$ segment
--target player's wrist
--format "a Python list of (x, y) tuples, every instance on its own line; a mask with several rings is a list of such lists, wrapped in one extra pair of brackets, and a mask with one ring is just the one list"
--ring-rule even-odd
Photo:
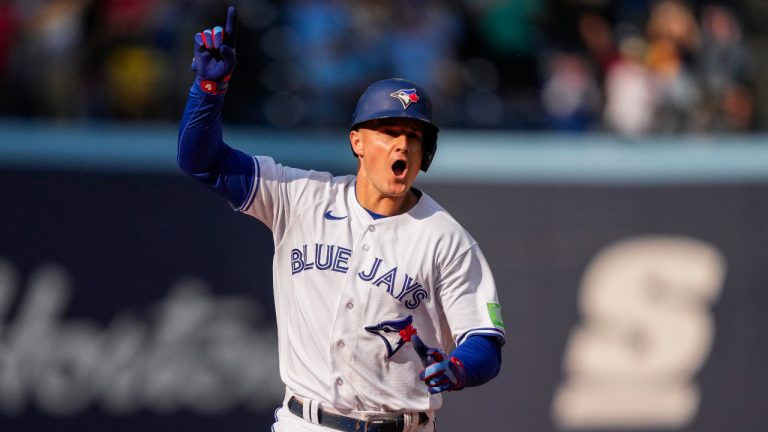
[(225, 94), (227, 92), (229, 84), (229, 75), (223, 80), (210, 80), (197, 76), (194, 85), (197, 88), (207, 95), (216, 95), (216, 96)]
[(457, 357), (451, 356), (450, 359), (450, 366), (449, 366), (453, 373), (456, 380), (456, 382), (451, 390), (453, 391), (462, 389), (466, 386), (467, 380), (467, 376), (466, 369), (463, 363)]

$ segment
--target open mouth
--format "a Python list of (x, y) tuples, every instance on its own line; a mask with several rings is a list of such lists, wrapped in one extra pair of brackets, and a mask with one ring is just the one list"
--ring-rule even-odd
[(392, 169), (394, 174), (399, 177), (400, 176), (405, 172), (407, 166), (405, 161), (403, 160), (396, 160), (392, 165)]

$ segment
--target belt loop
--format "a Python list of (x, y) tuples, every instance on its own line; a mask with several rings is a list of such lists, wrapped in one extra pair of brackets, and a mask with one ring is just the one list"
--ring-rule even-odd
[(411, 432), (414, 426), (418, 422), (415, 422), (413, 417), (414, 413), (410, 412), (407, 412), (403, 413), (403, 432)]
[(304, 399), (302, 403), (303, 414), (303, 418), (306, 422), (307, 421), (311, 422), (311, 417), (310, 400)]
[(311, 423), (315, 424), (319, 424), (319, 401), (308, 399), (304, 399), (302, 404), (303, 414), (303, 419)]

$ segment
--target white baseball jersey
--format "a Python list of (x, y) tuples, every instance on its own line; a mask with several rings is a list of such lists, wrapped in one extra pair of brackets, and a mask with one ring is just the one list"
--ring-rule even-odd
[(405, 214), (375, 219), (357, 202), (355, 191), (356, 176), (333, 177), (330, 173), (301, 170), (277, 165), (270, 157), (254, 157), (256, 165), (256, 179), (249, 198), (240, 210), (263, 221), (273, 231), (275, 248), (273, 278), (278, 334), (281, 378), (293, 394), (330, 404), (341, 410), (370, 411), (424, 411), (438, 409), (442, 402), (441, 395), (429, 395), (426, 385), (417, 378), (424, 366), (410, 343), (404, 343), (397, 330), (410, 321), (427, 346), (443, 348), (447, 353), (471, 334), (484, 334), (503, 337), (504, 331), (500, 317), (496, 290), (491, 272), (476, 242), (448, 213), (426, 194)]

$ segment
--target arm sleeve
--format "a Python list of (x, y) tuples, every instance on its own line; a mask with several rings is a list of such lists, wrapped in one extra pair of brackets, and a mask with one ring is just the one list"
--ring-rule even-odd
[(202, 92), (197, 85), (193, 85), (190, 90), (187, 104), (179, 127), (177, 163), (184, 172), (229, 201), (233, 208), (239, 210), (247, 206), (255, 180), (255, 161), (253, 157), (226, 145), (223, 140), (221, 118), (224, 95), (209, 95)]
[(452, 356), (458, 358), (464, 366), (467, 378), (466, 385), (468, 387), (479, 386), (489, 381), (499, 374), (501, 363), (501, 345), (498, 338), (490, 336), (475, 335), (469, 337), (453, 351)]

